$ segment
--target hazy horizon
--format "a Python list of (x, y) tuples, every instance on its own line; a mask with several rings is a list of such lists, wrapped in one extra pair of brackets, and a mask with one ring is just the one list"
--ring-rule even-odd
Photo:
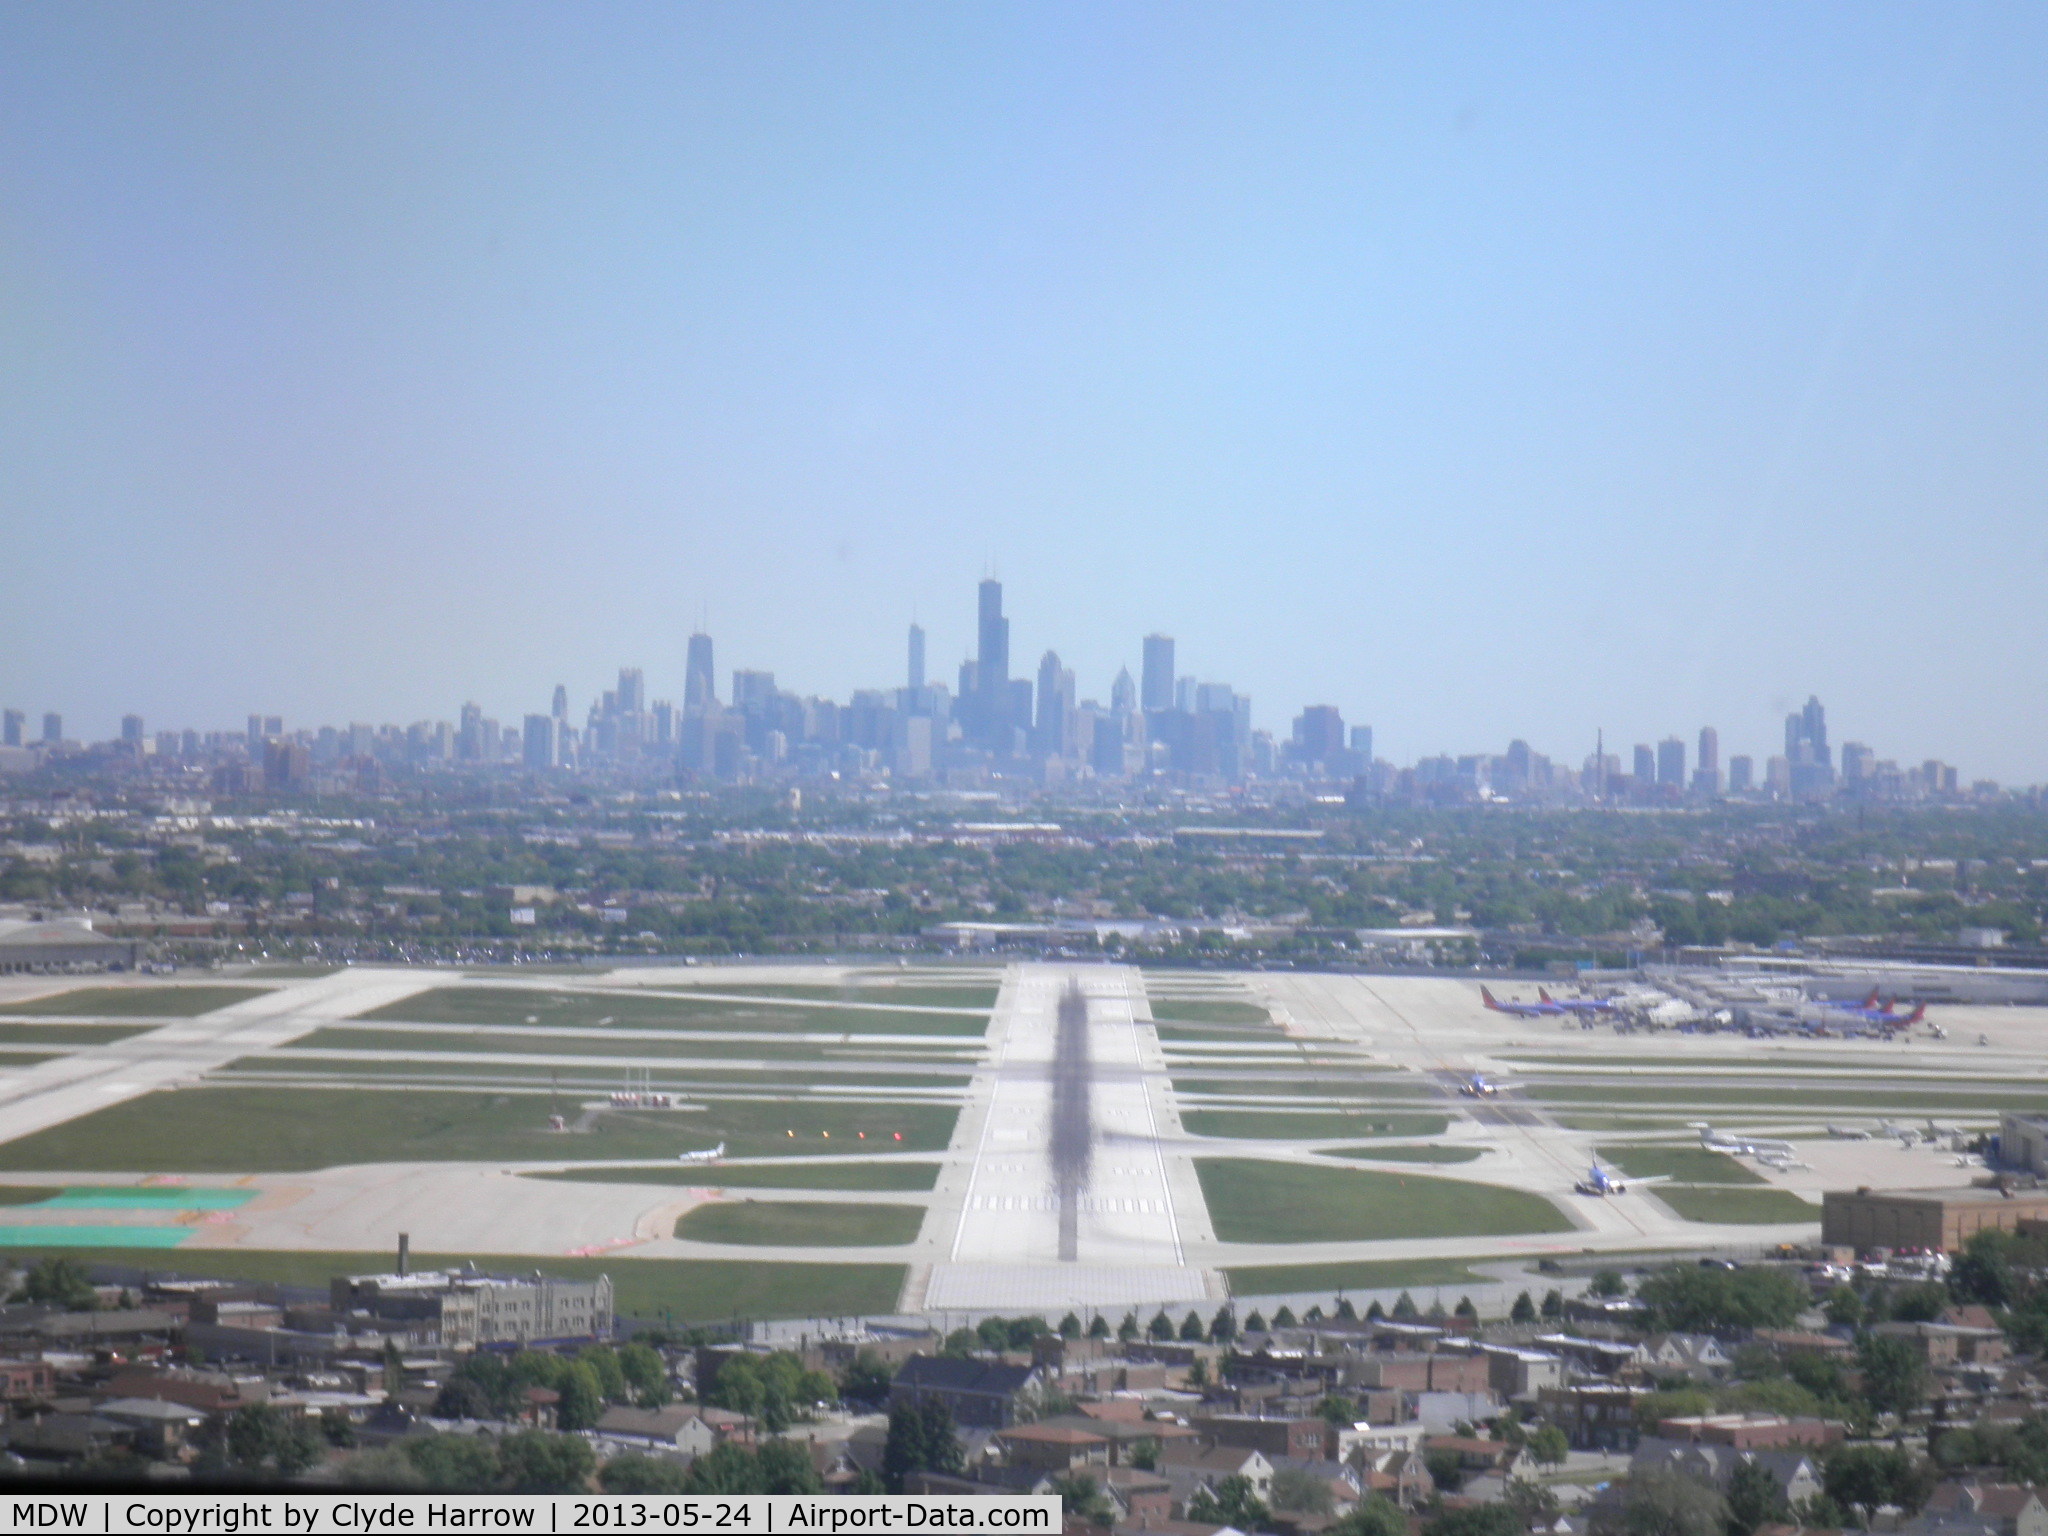
[(102, 737), (131, 709), (155, 727), (448, 719), (470, 698), (509, 723), (567, 684), (576, 716), (625, 664), (644, 668), (649, 696), (681, 699), (685, 637), (702, 622), (717, 641), (720, 691), (749, 666), (804, 694), (898, 685), (913, 615), (938, 682), (972, 649), (975, 581), (1003, 577), (1018, 676), (1051, 646), (1097, 699), (1153, 629), (1176, 636), (1181, 671), (1250, 693), (1257, 725), (1281, 735), (1304, 703), (1336, 703), (1393, 760), (1531, 744), (1565, 762), (1715, 725), (1724, 757), (1781, 751), (1783, 713), (1818, 694), (1833, 737), (2015, 783), (2048, 781), (2041, 583), (2048, 566), (2048, 293), (2043, 290), (2048, 14), (1998, 6), (1375, 11), (1336, 7), (176, 7), (77, 4), (0, 13), (0, 496), (9, 510), (0, 702)]

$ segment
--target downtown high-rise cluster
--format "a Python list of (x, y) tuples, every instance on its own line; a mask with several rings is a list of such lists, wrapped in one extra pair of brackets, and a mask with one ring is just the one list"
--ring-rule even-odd
[(88, 747), (65, 737), (61, 715), (47, 712), (34, 739), (22, 710), (0, 713), (0, 772), (71, 761), (124, 763), (172, 776), (210, 773), (212, 789), (229, 793), (327, 785), (377, 790), (394, 775), (445, 770), (599, 775), (634, 782), (749, 784), (830, 780), (971, 788), (1004, 784), (1054, 786), (1146, 779), (1200, 786), (1271, 782), (1321, 786), (1355, 801), (1443, 804), (1490, 802), (1676, 805), (1730, 797), (1801, 801), (1946, 799), (1997, 793), (1995, 784), (1961, 785), (1955, 767), (1933, 760), (1903, 767), (1855, 741), (1832, 750), (1818, 699), (1787, 717), (1783, 755), (1721, 757), (1717, 730), (1701, 728), (1690, 766), (1684, 738), (1635, 746), (1628, 767), (1602, 743), (1574, 770), (1514, 740), (1503, 753), (1428, 756), (1402, 767), (1375, 756), (1371, 726), (1346, 723), (1336, 705), (1306, 706), (1283, 737), (1253, 726), (1251, 699), (1228, 684), (1179, 674), (1173, 636), (1144, 636), (1138, 678), (1121, 668), (1103, 699), (1079, 697), (1074, 672), (1050, 649), (1026, 675), (1015, 675), (1002, 584), (991, 578), (978, 587), (975, 647), (949, 686), (929, 674), (925, 630), (910, 625), (902, 685), (856, 691), (845, 702), (784, 690), (770, 671), (735, 669), (722, 696), (712, 636), (697, 632), (686, 642), (681, 703), (648, 696), (643, 670), (631, 666), (577, 717), (566, 687), (555, 685), (548, 708), (508, 725), (466, 702), (455, 720), (292, 729), (277, 715), (251, 714), (243, 732), (147, 731), (140, 715), (124, 716), (119, 740)]

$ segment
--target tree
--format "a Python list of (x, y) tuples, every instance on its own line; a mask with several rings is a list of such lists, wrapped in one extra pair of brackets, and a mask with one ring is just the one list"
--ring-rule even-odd
[(1074, 1339), (1081, 1337), (1083, 1330), (1081, 1322), (1076, 1313), (1070, 1311), (1061, 1318), (1058, 1328), (1061, 1338)]
[(1638, 1297), (1649, 1307), (1658, 1327), (1679, 1331), (1712, 1332), (1791, 1326), (1809, 1303), (1809, 1289), (1798, 1276), (1782, 1270), (1751, 1267), (1734, 1271), (1681, 1265), (1669, 1267), (1644, 1279), (1638, 1288)]
[[(605, 1410), (606, 1396), (597, 1371), (587, 1361), (579, 1360), (568, 1363), (558, 1379), (557, 1428), (564, 1431), (576, 1431), (594, 1428)], [(620, 1394), (625, 1393), (624, 1379), (622, 1373), (618, 1379)]]
[(489, 1492), (499, 1488), (502, 1470), (497, 1444), (486, 1436), (433, 1434), (408, 1438), (402, 1443), (403, 1455), (412, 1473), (428, 1488), (451, 1492)]
[(88, 1311), (96, 1309), (98, 1301), (89, 1276), (77, 1261), (61, 1255), (54, 1255), (38, 1261), (27, 1271), (19, 1296), (30, 1303), (59, 1307), (68, 1311)]
[(1627, 1290), (1625, 1279), (1619, 1272), (1611, 1269), (1602, 1269), (1594, 1275), (1588, 1287), (1589, 1293), (1596, 1298), (1607, 1299), (1617, 1298), (1625, 1295)]
[(1268, 1328), (1267, 1322), (1263, 1315), (1258, 1309), (1254, 1308), (1247, 1316), (1244, 1322), (1244, 1329), (1247, 1334), (1257, 1334), (1267, 1332)]
[(1436, 1487), (1444, 1493), (1456, 1493), (1462, 1486), (1465, 1475), (1464, 1461), (1460, 1452), (1451, 1447), (1435, 1447), (1424, 1450), (1424, 1462)]
[(1228, 1343), (1237, 1336), (1237, 1325), (1234, 1312), (1227, 1303), (1220, 1307), (1209, 1324), (1207, 1336), (1211, 1342)]
[(928, 1464), (923, 1415), (914, 1404), (900, 1403), (891, 1408), (882, 1462), (883, 1477), (891, 1492), (902, 1493), (904, 1477), (909, 1473), (926, 1469)]
[(1179, 1330), (1179, 1339), (1183, 1342), (1200, 1342), (1204, 1337), (1204, 1326), (1198, 1314), (1191, 1309), (1183, 1320)]
[(594, 1454), (588, 1441), (576, 1435), (526, 1431), (506, 1436), (501, 1442), (498, 1451), (505, 1491), (524, 1493), (572, 1493), (586, 1490), (594, 1467)]
[(761, 1492), (774, 1495), (806, 1495), (823, 1492), (823, 1482), (805, 1445), (778, 1437), (763, 1442), (755, 1453), (761, 1481)]
[[(1283, 1303), (1276, 1311), (1272, 1320), (1272, 1326), (1275, 1330), (1297, 1327), (1299, 1322), (1289, 1306)], [(1253, 1329), (1248, 1318), (1247, 1323), (1247, 1331), (1259, 1331)]]
[(1670, 1471), (1659, 1469), (1630, 1477), (1621, 1512), (1620, 1528), (1628, 1536), (1725, 1536), (1728, 1514), (1726, 1503), (1712, 1487)]
[(742, 1495), (764, 1493), (760, 1464), (755, 1454), (736, 1444), (728, 1442), (716, 1446), (696, 1458), (690, 1465), (685, 1480), (684, 1493), (696, 1495)]
[(1268, 1517), (1266, 1506), (1257, 1498), (1249, 1479), (1241, 1475), (1232, 1475), (1222, 1480), (1213, 1490), (1206, 1486), (1198, 1486), (1187, 1502), (1187, 1518), (1191, 1521), (1209, 1524), (1228, 1524), (1243, 1530), (1255, 1530), (1263, 1527)]
[(678, 1494), (685, 1491), (688, 1469), (679, 1461), (627, 1452), (608, 1460), (598, 1473), (598, 1482), (605, 1492), (622, 1495), (659, 1495)]
[(872, 1350), (862, 1349), (847, 1364), (839, 1381), (839, 1395), (843, 1400), (863, 1404), (878, 1404), (888, 1399), (894, 1376), (887, 1366)]
[(1738, 1461), (1731, 1474), (1725, 1495), (1729, 1536), (1751, 1536), (1761, 1524), (1784, 1521), (1790, 1516), (1790, 1508), (1784, 1490), (1768, 1469), (1755, 1461)]
[(1510, 1312), (1510, 1322), (1517, 1324), (1534, 1324), (1537, 1319), (1537, 1308), (1528, 1291), (1524, 1290), (1517, 1295)]
[(1445, 1511), (1424, 1525), (1424, 1536), (1526, 1536), (1526, 1527), (1520, 1515), (1506, 1503), (1493, 1503)]
[(1567, 1459), (1570, 1447), (1566, 1433), (1556, 1424), (1544, 1424), (1529, 1437), (1527, 1447), (1531, 1459), (1540, 1465), (1556, 1466), (1561, 1464)]
[(1353, 1399), (1343, 1394), (1332, 1393), (1324, 1397), (1319, 1407), (1320, 1416), (1333, 1425), (1348, 1426), (1356, 1423), (1359, 1417), (1357, 1405)]
[(1998, 1229), (1985, 1229), (1974, 1235), (1954, 1262), (1948, 1278), (1948, 1285), (1959, 1301), (1995, 1307), (2010, 1306), (2016, 1298), (2018, 1289), (2014, 1274), (2012, 1258), (2014, 1243), (2012, 1235)]
[(1130, 1464), (1139, 1470), (1148, 1471), (1156, 1471), (1161, 1445), (1156, 1436), (1144, 1436), (1133, 1442), (1130, 1451)]
[(1839, 1445), (1826, 1457), (1824, 1490), (1828, 1498), (1840, 1505), (1869, 1512), (1884, 1505), (1896, 1505), (1913, 1514), (1924, 1504), (1932, 1482), (1930, 1471), (1898, 1447), (1877, 1444)]
[(1404, 1289), (1397, 1298), (1390, 1314), (1395, 1321), (1412, 1322), (1418, 1317), (1419, 1311), (1410, 1293)]
[[(1357, 1317), (1357, 1312), (1348, 1297), (1340, 1295), (1337, 1299), (1336, 1306), (1336, 1317), (1341, 1320), (1348, 1321), (1354, 1321)], [(1377, 1301), (1372, 1304), (1372, 1309), (1375, 1314), (1380, 1312)]]
[(1478, 1319), (1478, 1312), (1476, 1306), (1468, 1296), (1461, 1296), (1454, 1310), (1454, 1316), (1475, 1323)]
[(1905, 1415), (1924, 1401), (1927, 1391), (1927, 1372), (1923, 1360), (1906, 1340), (1882, 1335), (1866, 1335), (1858, 1346), (1858, 1364), (1863, 1380), (1863, 1394), (1875, 1412)]
[(1352, 1511), (1329, 1528), (1325, 1536), (1408, 1536), (1409, 1525), (1406, 1515), (1398, 1506), (1381, 1494), (1371, 1493), (1358, 1503)]
[(673, 1391), (665, 1361), (658, 1351), (644, 1342), (634, 1341), (617, 1350), (617, 1360), (634, 1402), (642, 1408), (659, 1408), (670, 1401)]
[(1103, 1314), (1098, 1313), (1093, 1316), (1087, 1330), (1087, 1336), (1092, 1339), (1103, 1340), (1110, 1337), (1112, 1330), (1106, 1318)]
[(1331, 1514), (1334, 1501), (1329, 1482), (1304, 1468), (1284, 1467), (1274, 1472), (1270, 1485), (1270, 1503), (1275, 1510), (1323, 1515)]
[(590, 1368), (603, 1401), (610, 1403), (624, 1403), (630, 1400), (630, 1388), (617, 1352), (608, 1345), (599, 1344), (585, 1347), (577, 1356), (578, 1362)]
[(1831, 1289), (1823, 1303), (1823, 1311), (1829, 1323), (1834, 1326), (1857, 1327), (1863, 1322), (1865, 1314), (1864, 1302), (1854, 1289), (1846, 1285), (1837, 1285)]
[(1503, 1501), (1516, 1515), (1524, 1530), (1540, 1525), (1554, 1526), (1562, 1511), (1558, 1497), (1549, 1487), (1524, 1478), (1509, 1478), (1504, 1490)]
[(1116, 1330), (1116, 1335), (1119, 1340), (1129, 1342), (1139, 1337), (1140, 1328), (1134, 1311), (1127, 1314)]
[(1564, 1300), (1561, 1290), (1553, 1288), (1546, 1292), (1541, 1304), (1540, 1310), (1542, 1318), (1547, 1321), (1555, 1321), (1562, 1318), (1564, 1311)]
[(1154, 1341), (1171, 1341), (1174, 1335), (1173, 1323), (1162, 1307), (1147, 1326), (1147, 1336)]
[(1894, 1320), (1909, 1322), (1929, 1322), (1937, 1319), (1949, 1302), (1949, 1292), (1947, 1286), (1937, 1281), (1894, 1288), (1887, 1297), (1890, 1314)]
[(1063, 1513), (1067, 1520), (1080, 1520), (1097, 1525), (1108, 1525), (1114, 1522), (1114, 1508), (1093, 1475), (1083, 1471), (1070, 1471), (1054, 1478), (1054, 1491), (1061, 1497)]

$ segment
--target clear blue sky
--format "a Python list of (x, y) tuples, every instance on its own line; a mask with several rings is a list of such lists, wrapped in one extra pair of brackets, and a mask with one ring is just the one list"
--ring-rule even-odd
[(1154, 628), (1177, 635), (1184, 671), (1248, 689), (1265, 728), (1320, 700), (1376, 726), (1383, 755), (1499, 749), (1514, 735), (1576, 763), (1601, 725), (1619, 746), (1717, 724), (1725, 752), (1776, 750), (1782, 711), (1819, 692), (1836, 736), (2014, 781), (2048, 780), (2048, 188), (2048, 9), (2016, 5), (1656, 6), (124, 5), (71, 3), (0, 10), (0, 703), (64, 710), (75, 734), (105, 735), (128, 708), (160, 725), (228, 726), (258, 708), (298, 723), (450, 717), (468, 697), (511, 720), (566, 681), (579, 710), (622, 662), (645, 667), (650, 695), (680, 697), (685, 635), (707, 613), (721, 667), (759, 665), (805, 693), (897, 683), (913, 611), (943, 677), (972, 643), (973, 583), (992, 566), (1007, 582), (1018, 671), (1054, 645), (1096, 697)]

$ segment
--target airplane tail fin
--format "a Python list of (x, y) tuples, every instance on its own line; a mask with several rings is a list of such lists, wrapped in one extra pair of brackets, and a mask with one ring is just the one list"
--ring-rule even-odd
[(1499, 1011), (1500, 1005), (1487, 988), (1482, 985), (1481, 990), (1482, 999), (1485, 1007), (1490, 1010)]
[(1539, 1000), (1545, 1004), (1549, 1004), (1554, 1001), (1548, 993), (1546, 989), (1539, 986)]
[(1904, 1019), (1903, 1023), (1908, 1026), (1919, 1023), (1924, 1019), (1926, 1012), (1926, 1006), (1924, 1002), (1917, 1005), (1911, 1014)]
[(1863, 1002), (1862, 1007), (1867, 1010), (1878, 1007), (1880, 1002), (1880, 989), (1874, 985)]

